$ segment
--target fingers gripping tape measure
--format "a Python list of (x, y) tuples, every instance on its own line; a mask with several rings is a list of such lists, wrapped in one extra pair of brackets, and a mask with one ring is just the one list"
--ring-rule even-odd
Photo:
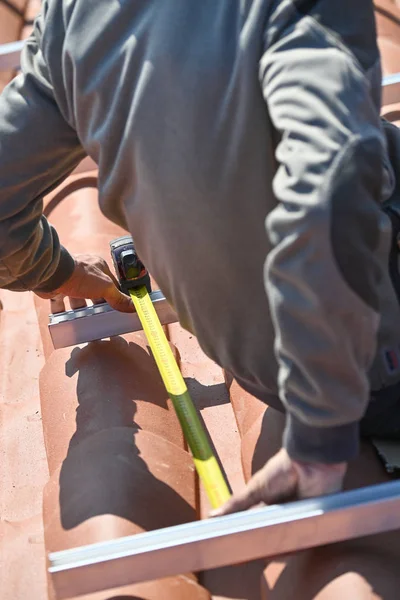
[(128, 235), (115, 240), (110, 243), (111, 253), (117, 275), (119, 279), (121, 290), (130, 294), (168, 394), (172, 401), (183, 431), (187, 443), (191, 451), (196, 469), (205, 489), (212, 507), (217, 508), (221, 505), (231, 496), (226, 482), (209, 442), (178, 366), (171, 350), (170, 346), (149, 295), (151, 291), (149, 274), (137, 255), (132, 238)]

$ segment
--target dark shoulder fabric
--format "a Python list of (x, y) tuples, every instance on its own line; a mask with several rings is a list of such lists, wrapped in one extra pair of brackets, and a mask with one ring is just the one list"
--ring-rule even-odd
[[(311, 16), (330, 32), (353, 53), (363, 70), (367, 71), (377, 61), (379, 54), (376, 39), (376, 28), (372, 0), (292, 0), (297, 12), (303, 15)], [(371, 54), (371, 47), (375, 47), (375, 52)]]

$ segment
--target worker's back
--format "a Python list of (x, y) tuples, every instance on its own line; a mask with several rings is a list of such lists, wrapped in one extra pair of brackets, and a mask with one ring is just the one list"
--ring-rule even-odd
[[(382, 279), (387, 252), (376, 238), (377, 207), (368, 196), (387, 198), (391, 191), (388, 176), (383, 183), (376, 159), (385, 160), (384, 140), (378, 117), (380, 74), (372, 12), (355, 3), (342, 3), (339, 15), (328, 0), (320, 3), (261, 0), (189, 2), (185, 0), (50, 0), (44, 3), (44, 18), (36, 26), (44, 28), (41, 44), (56, 102), (87, 153), (99, 164), (100, 205), (107, 217), (131, 230), (141, 257), (180, 316), (181, 323), (195, 333), (207, 354), (234, 374), (251, 392), (273, 404), (278, 392), (273, 327), (265, 288), (266, 284), (275, 320), (279, 319), (278, 352), (282, 360), (281, 383), (288, 380), (295, 403), (321, 395), (344, 419), (357, 420), (360, 402), (346, 409), (347, 398), (365, 397), (364, 370), (376, 348), (368, 341), (355, 360), (345, 337), (361, 334), (374, 341), (380, 305), (375, 283)], [(320, 14), (304, 19), (304, 11), (316, 4), (324, 6)], [(383, 288), (393, 306), (394, 296), (385, 274)], [(277, 170), (275, 153), (283, 131), (277, 157), (282, 166), (271, 186)], [(334, 35), (338, 23), (346, 22), (341, 38)], [(381, 231), (388, 235), (388, 222), (382, 222)], [(268, 254), (268, 278), (264, 276), (264, 264)], [(388, 383), (400, 374), (386, 373)], [(265, 219), (269, 215), (269, 238), (265, 230)], [(315, 412), (316, 426), (323, 413)], [(281, 247), (271, 252), (270, 242)], [(327, 19), (334, 30), (324, 28)], [(278, 196), (282, 206), (275, 211)]]
[[(267, 2), (249, 3), (255, 14), (250, 14), (243, 4), (229, 0), (193, 2), (178, 0), (171, 2), (147, 1), (85, 0), (81, 2), (50, 2), (44, 48), (57, 98), (64, 114), (76, 130), (85, 149), (99, 164), (100, 204), (107, 216), (130, 229), (142, 258), (167, 296), (177, 308), (183, 325), (195, 331), (208, 353), (219, 362), (238, 373), (268, 371), (272, 386), (276, 378), (276, 365), (264, 359), (265, 353), (272, 348), (273, 337), (263, 279), (263, 265), (269, 249), (264, 220), (275, 203), (271, 188), (275, 167), (268, 115), (258, 76)], [(60, 29), (62, 11), (67, 25), (65, 34)]]

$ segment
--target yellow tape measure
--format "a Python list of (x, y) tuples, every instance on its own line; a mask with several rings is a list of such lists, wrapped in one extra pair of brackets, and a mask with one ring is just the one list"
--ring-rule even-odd
[(153, 354), (168, 394), (172, 401), (187, 442), (193, 456), (195, 467), (204, 486), (210, 502), (213, 508), (218, 508), (231, 496), (226, 482), (209, 442), (175, 359), (146, 287), (144, 286), (130, 290), (130, 294)]

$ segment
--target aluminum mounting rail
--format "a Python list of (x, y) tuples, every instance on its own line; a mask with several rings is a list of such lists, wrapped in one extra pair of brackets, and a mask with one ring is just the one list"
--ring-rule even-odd
[[(76, 345), (142, 330), (142, 326), (137, 313), (121, 313), (113, 309), (106, 303), (50, 315), (48, 328), (51, 336), (54, 348), (57, 349)], [(178, 321), (176, 313), (168, 303), (161, 291), (155, 291), (149, 294), (162, 325), (174, 323)]]
[(50, 565), (49, 570), (59, 598), (65, 599), (98, 591), (189, 572), (196, 572), (265, 557), (270, 558), (308, 548), (400, 528), (400, 482), (395, 481), (320, 498), (261, 508), (224, 517), (200, 521), (49, 554)]
[(16, 42), (0, 45), (0, 71), (17, 70), (20, 66), (20, 57), (25, 41), (18, 41)]

